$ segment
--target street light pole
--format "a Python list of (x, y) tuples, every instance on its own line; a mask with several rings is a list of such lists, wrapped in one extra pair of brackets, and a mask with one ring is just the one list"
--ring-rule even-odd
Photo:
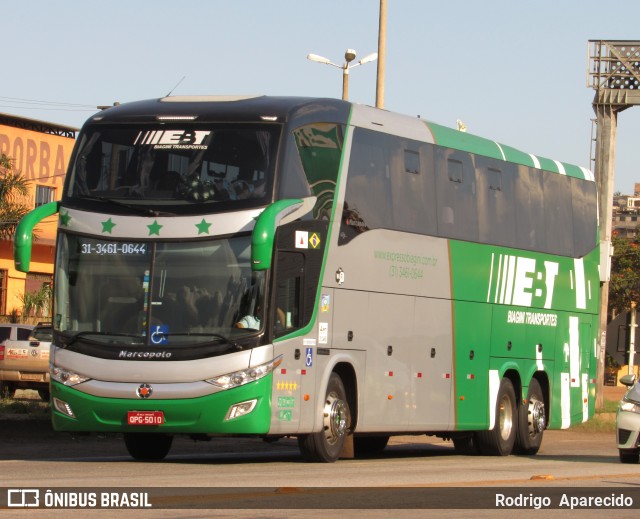
[(636, 303), (631, 301), (630, 320), (629, 346), (628, 369), (628, 374), (634, 374), (635, 341), (636, 330), (637, 326), (636, 321)]
[(343, 78), (342, 99), (346, 101), (348, 98), (348, 92), (349, 70), (349, 64), (355, 59), (356, 55), (356, 51), (352, 49), (348, 49), (345, 53), (345, 62), (343, 66)]
[(380, 0), (378, 47), (377, 80), (376, 78), (376, 107), (381, 109), (384, 108), (385, 83), (386, 53), (386, 0)]
[(350, 64), (356, 59), (356, 52), (352, 49), (348, 49), (345, 53), (345, 61), (344, 65), (338, 65), (332, 62), (327, 58), (314, 54), (308, 54), (307, 59), (316, 62), (333, 66), (342, 69), (343, 76), (342, 99), (346, 101), (348, 98), (348, 90), (349, 70), (357, 66), (376, 60), (379, 54), (375, 53), (372, 53), (366, 56), (354, 64)]

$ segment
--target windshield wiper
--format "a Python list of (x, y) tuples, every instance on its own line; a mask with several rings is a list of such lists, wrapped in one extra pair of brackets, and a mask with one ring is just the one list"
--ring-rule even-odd
[(170, 333), (159, 333), (164, 337), (206, 337), (221, 340), (234, 348), (235, 350), (240, 351), (244, 349), (241, 345), (236, 342), (228, 337), (224, 335), (212, 332), (199, 332), (195, 333), (189, 332), (184, 332), (174, 333), (168, 332)]
[(161, 211), (135, 204), (130, 204), (117, 199), (107, 197), (91, 195), (76, 196), (81, 199), (92, 200), (107, 203), (126, 208), (135, 211), (140, 214), (151, 216), (172, 216), (176, 213)]
[[(80, 339), (84, 339), (95, 344), (104, 344), (106, 342), (89, 338), (89, 336), (108, 337), (125, 337), (133, 339), (137, 339), (141, 342), (132, 342), (131, 346), (145, 346), (144, 336), (113, 332), (85, 331), (80, 331), (65, 341), (61, 341), (64, 348), (68, 347), (74, 344)], [(195, 333), (185, 332), (183, 333), (159, 333), (163, 337), (204, 337), (211, 338), (218, 341), (222, 341), (235, 350), (240, 352), (245, 348), (225, 335), (214, 333)], [(160, 342), (155, 343), (150, 336), (150, 346), (158, 346)]]
[[(88, 336), (92, 335), (104, 337), (104, 336), (123, 337), (127, 337), (131, 338), (142, 339), (142, 337), (138, 335), (127, 334), (114, 332), (85, 331), (84, 331), (80, 331), (74, 335), (69, 338), (66, 342), (62, 341), (63, 347), (67, 347), (72, 345), (80, 339), (87, 339)], [(92, 340), (91, 342), (102, 344), (101, 341)], [(61, 335), (65, 336), (66, 335), (63, 331)], [(143, 341), (138, 344), (143, 346)], [(139, 343), (135, 343), (131, 345), (135, 345)]]

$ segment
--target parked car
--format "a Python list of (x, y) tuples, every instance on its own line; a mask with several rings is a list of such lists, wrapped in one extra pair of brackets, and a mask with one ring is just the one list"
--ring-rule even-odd
[(50, 396), (49, 381), (49, 358), (52, 335), (51, 325), (47, 323), (41, 323), (36, 326), (24, 324), (0, 323), (0, 397), (12, 397), (17, 389), (36, 389), (42, 400), (48, 401)]
[(640, 456), (640, 382), (636, 382), (635, 375), (630, 374), (621, 377), (620, 382), (629, 387), (628, 391), (624, 395), (618, 407), (616, 419), (617, 439), (620, 461), (623, 463), (638, 463)]

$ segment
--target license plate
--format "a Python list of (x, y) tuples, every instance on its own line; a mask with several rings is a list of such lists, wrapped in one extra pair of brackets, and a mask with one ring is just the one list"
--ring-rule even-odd
[(28, 381), (40, 381), (44, 382), (45, 380), (45, 376), (44, 374), (34, 373), (21, 373), (20, 378), (21, 380)]
[(144, 426), (145, 425), (160, 425), (164, 423), (164, 413), (161, 411), (129, 411), (127, 414), (127, 421), (128, 425)]

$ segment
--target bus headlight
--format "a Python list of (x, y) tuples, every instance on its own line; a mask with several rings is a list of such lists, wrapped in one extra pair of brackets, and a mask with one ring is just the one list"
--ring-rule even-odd
[(274, 360), (256, 367), (249, 368), (204, 380), (207, 382), (224, 389), (229, 389), (243, 385), (263, 378), (273, 371), (282, 361), (282, 355), (274, 359)]
[(620, 409), (623, 411), (631, 412), (640, 414), (640, 404), (636, 403), (637, 402), (627, 400), (623, 400), (620, 404)]
[(50, 366), (50, 378), (67, 386), (73, 386), (89, 380), (89, 378), (74, 372), (60, 368), (55, 366)]

